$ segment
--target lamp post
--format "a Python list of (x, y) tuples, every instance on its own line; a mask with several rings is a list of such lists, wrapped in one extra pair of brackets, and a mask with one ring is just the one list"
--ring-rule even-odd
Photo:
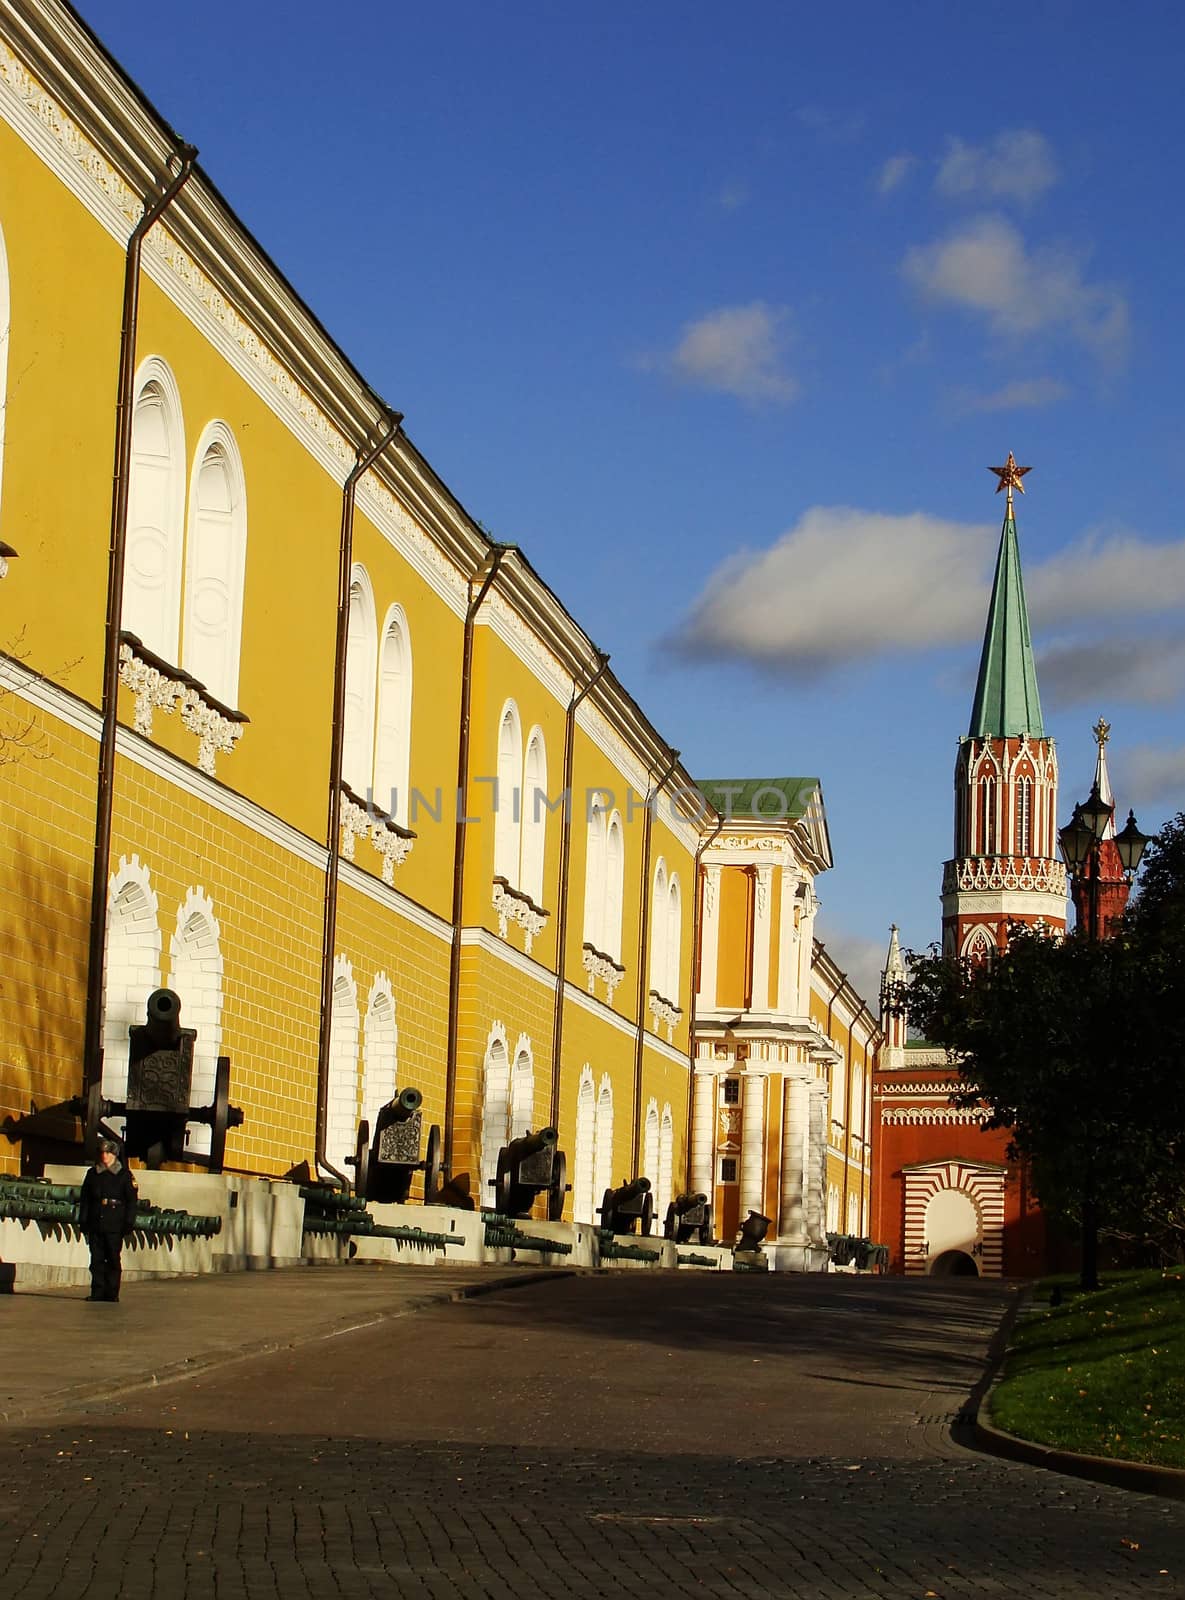
[[(1102, 844), (1114, 814), (1114, 805), (1103, 798), (1096, 780), (1086, 801), (1076, 805), (1069, 823), (1059, 830), (1059, 842), (1066, 865), (1073, 879), (1086, 882), (1088, 912), (1086, 930), (1088, 940), (1093, 946), (1101, 943), (1099, 908)], [(1098, 1206), (1093, 1150), (1088, 1148), (1082, 1195), (1082, 1243), (1080, 1285), (1083, 1291), (1098, 1290)], [(1138, 867), (1148, 840), (1137, 827), (1133, 812), (1129, 811), (1127, 824), (1113, 839), (1126, 879), (1130, 883)]]

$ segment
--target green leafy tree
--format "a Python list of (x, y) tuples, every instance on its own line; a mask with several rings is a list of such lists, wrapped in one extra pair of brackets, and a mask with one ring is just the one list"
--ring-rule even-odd
[(987, 1107), (990, 1127), (1011, 1130), (1011, 1155), (1028, 1160), (1044, 1208), (1081, 1226), (1083, 1287), (1096, 1287), (1099, 1229), (1155, 1240), (1180, 1260), (1185, 1223), (1185, 813), (1150, 845), (1144, 892), (1115, 936), (1099, 944), (1076, 932), (1061, 938), (1046, 930), (1014, 927), (1006, 950), (989, 961), (970, 962), (934, 951), (907, 956), (908, 977), (889, 998), (892, 1007), (907, 1012), (912, 1029), (949, 1052), (963, 1080), (957, 1103)]

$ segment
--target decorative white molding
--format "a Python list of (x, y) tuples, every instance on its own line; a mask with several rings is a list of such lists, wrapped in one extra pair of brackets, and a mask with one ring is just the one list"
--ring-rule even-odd
[(1064, 898), (1067, 894), (1066, 869), (1062, 862), (1046, 858), (973, 857), (945, 862), (944, 866), (942, 894), (1007, 890), (1044, 892)]
[[(475, 948), (509, 966), (518, 972), (554, 992), (556, 974), (533, 958), (519, 951), (484, 928), (468, 928), (463, 931), (461, 937), (462, 947)], [(601, 1012), (601, 1002), (588, 1002)], [(581, 993), (568, 985), (565, 992)]]
[(673, 1031), (682, 1015), (681, 1008), (652, 989), (649, 993), (649, 1010), (654, 1023), (656, 1033), (659, 1026), (667, 1026), (667, 1043), (673, 1043)]
[(584, 943), (582, 953), (582, 963), (585, 971), (588, 975), (588, 994), (596, 994), (595, 985), (598, 978), (604, 982), (607, 1002), (612, 1005), (615, 990), (625, 975), (626, 968), (613, 961), (611, 957), (595, 949), (592, 945)]
[(550, 912), (534, 904), (530, 897), (510, 887), (504, 878), (494, 877), (492, 891), (492, 903), (499, 919), (499, 934), (505, 940), (508, 935), (508, 925), (513, 920), (525, 930), (525, 953), (530, 954), (534, 937), (540, 933), (550, 916)]
[(182, 724), (199, 738), (197, 764), (199, 769), (211, 776), (215, 775), (216, 753), (232, 751), (244, 731), (242, 721), (230, 718), (215, 704), (206, 698), (204, 691), (197, 685), (188, 685), (181, 703), (180, 712)]
[(230, 715), (208, 696), (203, 686), (182, 672), (173, 672), (136, 642), (124, 637), (119, 645), (119, 679), (135, 696), (134, 725), (136, 732), (147, 738), (152, 738), (154, 711), (169, 713), (179, 708), (182, 724), (199, 738), (197, 765), (202, 772), (214, 777), (217, 752), (230, 752), (241, 737), (244, 719)]
[(772, 866), (763, 865), (757, 869), (756, 878), (756, 908), (758, 913), (764, 916), (768, 907), (772, 877)]
[(154, 710), (172, 712), (184, 697), (185, 685), (177, 678), (167, 674), (138, 656), (128, 642), (119, 645), (119, 681), (133, 693), (135, 699), (133, 724), (136, 732), (147, 738), (152, 738)]
[(984, 1124), (990, 1119), (987, 1108), (968, 1108), (945, 1106), (915, 1106), (886, 1106), (881, 1113), (881, 1123), (892, 1125), (945, 1125)]
[(406, 831), (400, 830), (386, 814), (371, 810), (357, 801), (349, 792), (342, 792), (340, 820), (341, 830), (340, 853), (345, 861), (355, 862), (355, 840), (368, 836), (382, 860), (381, 877), (384, 884), (393, 885), (395, 868), (406, 860), (412, 849), (415, 840)]
[[(749, 851), (790, 855), (785, 839), (781, 837), (765, 836), (735, 835), (724, 833), (716, 842), (712, 848), (730, 852)], [(787, 818), (778, 820), (788, 824), (793, 819)]]

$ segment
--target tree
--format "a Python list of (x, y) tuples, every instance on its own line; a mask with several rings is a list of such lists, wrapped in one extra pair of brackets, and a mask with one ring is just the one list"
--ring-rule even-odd
[(1063, 937), (1041, 928), (1013, 927), (1006, 950), (988, 961), (972, 962), (938, 952), (907, 955), (908, 978), (889, 999), (894, 1009), (907, 1012), (913, 1028), (949, 1052), (963, 1080), (957, 1104), (987, 1107), (990, 1127), (1010, 1130), (1012, 1154), (1029, 1160), (1037, 1193), (1048, 1212), (1080, 1223), (1083, 1288), (1097, 1287), (1097, 1250), (1100, 1227), (1146, 1234), (1152, 1220), (1180, 1254), (1185, 1224), (1180, 1198), (1185, 1167), (1185, 939), (1185, 814), (1161, 833), (1150, 855), (1148, 884), (1140, 901), (1115, 936), (1099, 944), (1076, 932)]

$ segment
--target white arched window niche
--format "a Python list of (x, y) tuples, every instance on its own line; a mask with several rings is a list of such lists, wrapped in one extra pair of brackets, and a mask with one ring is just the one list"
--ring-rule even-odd
[(365, 567), (355, 563), (351, 574), (348, 615), (342, 777), (345, 784), (363, 801), (367, 799), (373, 780), (377, 626), (373, 589)]
[(649, 987), (651, 991), (666, 997), (669, 909), (667, 871), (664, 859), (660, 857), (654, 873), (651, 908), (650, 953)]
[[(223, 962), (220, 927), (211, 901), (201, 888), (190, 888), (178, 912), (176, 930), (170, 941), (170, 985), (181, 1001), (180, 1025), (196, 1030), (190, 1103), (200, 1106), (212, 1103), (218, 1058), (221, 1047), (221, 1021), (223, 1005)], [(211, 1141), (211, 1128), (193, 1122), (187, 1128), (186, 1147), (194, 1153), (209, 1154)]]
[(374, 770), (374, 798), (376, 806), (405, 828), (408, 822), (409, 803), (412, 691), (412, 658), (410, 636), (406, 615), (400, 605), (391, 605), (384, 620), (379, 657), (378, 710), (376, 748)]
[(605, 1190), (613, 1185), (613, 1143), (614, 1113), (612, 1084), (606, 1073), (602, 1078), (596, 1101), (594, 1128), (593, 1193), (593, 1205), (594, 1213), (601, 1203)]
[(681, 987), (680, 976), (682, 921), (682, 904), (680, 880), (677, 873), (672, 872), (669, 878), (665, 908), (667, 925), (666, 936), (666, 977), (661, 993), (678, 1006)]
[(660, 1128), (659, 1113), (657, 1100), (652, 1098), (649, 1102), (645, 1119), (643, 1145), (643, 1163), (642, 1174), (650, 1180), (653, 1191), (657, 1194), (659, 1170), (659, 1150)]
[(547, 774), (546, 751), (543, 733), (539, 727), (533, 727), (528, 738), (523, 774), (520, 860), (518, 887), (539, 907), (543, 907), (546, 846), (547, 796)]
[(136, 636), (149, 651), (173, 665), (179, 660), (185, 490), (185, 448), (181, 398), (173, 374), (162, 358), (152, 355), (142, 362), (135, 379), (126, 526), (126, 549), (120, 628)]
[(520, 868), (520, 827), (522, 808), (523, 751), (521, 722), (517, 707), (511, 699), (504, 704), (499, 721), (494, 828), (494, 875), (504, 879), (510, 887), (517, 888)]
[(514, 1140), (532, 1130), (534, 1114), (535, 1080), (533, 1058), (530, 1041), (521, 1035), (516, 1047), (510, 1089), (509, 1118), (509, 1137)]
[(205, 427), (196, 446), (190, 487), (181, 665), (203, 684), (213, 698), (233, 710), (238, 704), (247, 526), (245, 481), (237, 443), (225, 422), (213, 421)]
[(660, 1124), (657, 1193), (655, 1205), (656, 1214), (660, 1227), (665, 1221), (666, 1213), (673, 1200), (674, 1164), (674, 1125), (672, 1108), (669, 1102), (663, 1105)]
[(608, 818), (606, 798), (598, 792), (590, 799), (586, 843), (585, 894), (583, 928), (584, 943), (603, 953), (608, 954), (605, 943), (604, 915), (607, 872), (608, 832)]
[(495, 1023), (488, 1037), (484, 1063), (481, 1138), (481, 1187), (477, 1205), (493, 1206), (492, 1185), (496, 1175), (499, 1150), (507, 1141), (510, 1117), (511, 1067), (507, 1037), (503, 1025)]
[(326, 1151), (329, 1162), (340, 1172), (347, 1172), (346, 1161), (355, 1154), (359, 1113), (359, 1012), (356, 987), (351, 963), (339, 954), (335, 958), (331, 1010), (327, 1094)]
[(160, 985), (161, 939), (158, 901), (147, 869), (134, 854), (131, 859), (122, 857), (109, 885), (104, 996), (102, 1089), (105, 1098), (126, 1100), (130, 1026), (145, 1022), (147, 997)]
[(390, 980), (385, 972), (380, 972), (374, 979), (368, 997), (363, 1029), (362, 1117), (369, 1122), (372, 1138), (378, 1111), (395, 1096), (397, 1079), (397, 1040), (396, 1011)]
[(586, 1063), (581, 1070), (577, 1100), (574, 1168), (573, 1173), (573, 1217), (576, 1222), (591, 1223), (596, 1220), (595, 1209), (600, 1197), (594, 1197), (596, 1120), (596, 1088), (591, 1067)]

